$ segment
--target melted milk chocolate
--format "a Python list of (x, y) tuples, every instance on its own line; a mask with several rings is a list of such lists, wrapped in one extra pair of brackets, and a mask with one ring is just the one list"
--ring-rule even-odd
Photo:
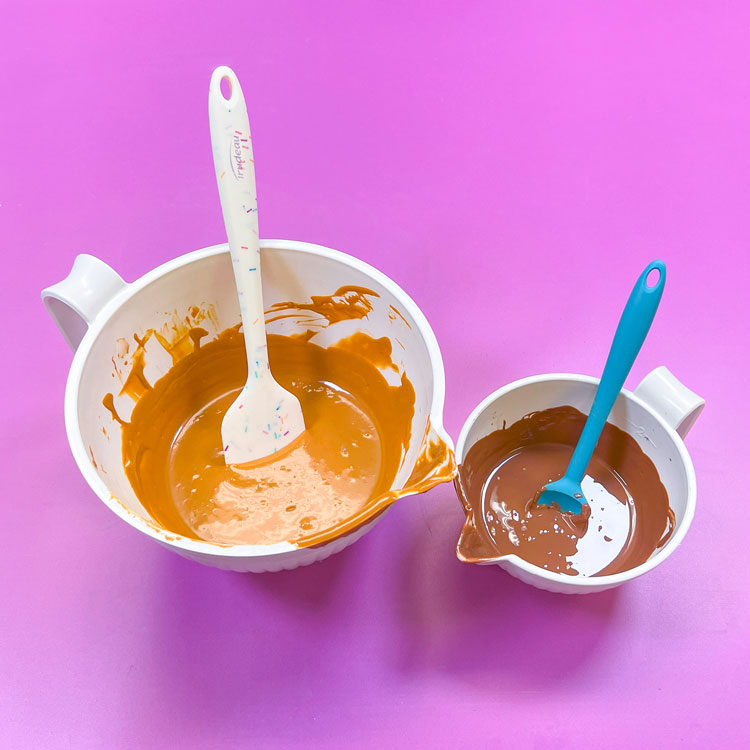
[(538, 506), (535, 500), (544, 485), (563, 476), (586, 419), (584, 414), (569, 405), (530, 414), (508, 427), (491, 433), (472, 446), (459, 470), (456, 486), (468, 517), (458, 543), (458, 558), (468, 562), (489, 562), (511, 553), (550, 571), (572, 575), (608, 575), (633, 568), (648, 559), (653, 551), (664, 544), (672, 533), (675, 519), (656, 468), (630, 435), (610, 424), (606, 424), (582, 485), (587, 503), (579, 516), (562, 512), (555, 506)]
[[(289, 540), (301, 546), (313, 546), (350, 531), (374, 517), (400, 496), (423, 491), (456, 475), (453, 453), (442, 440), (426, 441), (403, 490), (390, 490), (409, 446), (415, 399), (413, 387), (404, 373), (397, 384), (391, 386), (381, 371), (398, 367), (391, 361), (391, 340), (358, 333), (325, 349), (311, 342), (312, 331), (291, 336), (268, 335), (270, 367), (277, 381), (300, 399), (307, 430), (290, 447), (262, 461), (239, 466), (226, 466), (221, 449), (221, 419), (246, 379), (247, 369), (243, 338), (238, 325), (202, 346), (203, 329), (180, 340), (192, 342), (192, 354), (183, 353), (166, 375), (151, 386), (143, 376), (146, 336), (135, 339), (139, 346), (132, 355), (133, 367), (121, 391), (137, 401), (129, 423), (119, 419), (110, 393), (103, 403), (122, 426), (123, 462), (128, 478), (143, 506), (158, 526), (181, 535), (222, 544), (266, 544)], [(372, 309), (367, 296), (378, 296), (372, 291), (348, 286), (327, 297), (313, 297), (311, 304), (284, 303), (273, 307), (270, 313), (292, 318), (295, 308), (303, 322), (322, 328), (341, 320), (365, 317)], [(171, 353), (175, 348), (158, 337), (158, 341)]]

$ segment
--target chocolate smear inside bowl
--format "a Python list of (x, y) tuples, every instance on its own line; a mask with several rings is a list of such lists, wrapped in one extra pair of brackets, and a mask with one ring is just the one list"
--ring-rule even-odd
[(547, 571), (573, 576), (602, 576), (629, 570), (644, 562), (669, 539), (674, 527), (674, 514), (656, 468), (631, 435), (607, 422), (581, 486), (585, 496), (584, 513), (575, 515), (553, 506), (536, 505), (539, 488), (564, 474), (587, 417), (575, 407), (565, 405), (530, 413), (512, 424), (493, 431), (473, 444), (461, 463), (456, 484), (467, 518), (458, 546), (459, 559), (469, 562), (487, 562), (513, 554)]

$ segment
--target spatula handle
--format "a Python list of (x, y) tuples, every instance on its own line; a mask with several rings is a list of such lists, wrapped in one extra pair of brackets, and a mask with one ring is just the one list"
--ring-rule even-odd
[[(268, 360), (263, 312), (257, 206), (257, 197), (252, 143), (245, 100), (237, 77), (231, 69), (221, 65), (213, 72), (209, 92), (209, 117), (211, 138), (218, 188), (239, 298), (249, 368), (262, 373), (268, 370)], [(229, 86), (230, 95), (226, 99), (221, 89), (222, 80)]]
[[(583, 431), (565, 475), (580, 483), (584, 475), (609, 414), (640, 350), (652, 323), (663, 293), (666, 277), (666, 266), (662, 260), (654, 260), (644, 270), (635, 284), (619, 322), (597, 392)], [(658, 280), (650, 287), (646, 279), (652, 271), (658, 271)]]

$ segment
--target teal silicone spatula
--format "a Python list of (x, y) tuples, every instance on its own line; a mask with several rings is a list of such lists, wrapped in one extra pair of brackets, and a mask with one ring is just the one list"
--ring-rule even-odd
[[(583, 494), (581, 483), (609, 414), (640, 350), (652, 323), (663, 293), (666, 276), (666, 267), (663, 261), (655, 260), (647, 266), (638, 279), (629, 298), (618, 325), (605, 367), (587, 420), (565, 474), (562, 478), (543, 487), (536, 503), (542, 505), (557, 504), (561, 510), (579, 514), (582, 509)], [(646, 279), (652, 271), (658, 271), (658, 280), (650, 287)]]

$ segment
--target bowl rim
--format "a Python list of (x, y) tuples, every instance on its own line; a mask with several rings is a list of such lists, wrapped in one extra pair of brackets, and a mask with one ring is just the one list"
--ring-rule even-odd
[[(100, 310), (84, 335), (74, 355), (67, 378), (64, 400), (66, 435), (75, 460), (86, 481), (105, 505), (124, 521), (146, 535), (165, 545), (189, 552), (212, 557), (255, 558), (283, 554), (307, 548), (288, 541), (262, 545), (228, 545), (193, 539), (163, 529), (133, 512), (111, 493), (89, 460), (78, 422), (79, 389), (81, 376), (92, 346), (114, 312), (148, 286), (169, 273), (199, 260), (228, 253), (230, 248), (226, 242), (188, 252), (159, 265), (131, 283), (127, 283)], [(442, 356), (436, 337), (427, 319), (413, 300), (395, 281), (369, 264), (351, 255), (325, 246), (301, 241), (278, 239), (260, 240), (260, 248), (266, 250), (287, 250), (315, 255), (339, 262), (363, 273), (387, 289), (411, 316), (425, 343), (432, 368), (433, 394), (429, 415), (431, 430), (435, 432), (453, 449), (453, 442), (442, 426), (445, 395), (445, 374)], [(340, 536), (336, 536), (319, 546), (323, 547), (357, 531), (363, 525), (384, 516), (382, 511), (373, 517), (364, 517), (356, 528)]]
[[(697, 493), (696, 477), (692, 460), (682, 439), (678, 434), (655, 409), (628, 389), (622, 388), (620, 395), (632, 401), (648, 412), (674, 444), (680, 456), (687, 480), (687, 493), (685, 513), (682, 521), (665, 545), (642, 564), (629, 570), (604, 576), (574, 577), (545, 570), (513, 554), (491, 559), (498, 565), (508, 564), (520, 569), (530, 576), (572, 589), (609, 588), (641, 576), (659, 565), (671, 555), (685, 537), (694, 517)], [(512, 391), (538, 383), (556, 381), (583, 383), (594, 387), (599, 384), (601, 378), (573, 373), (546, 373), (515, 380), (492, 392), (474, 408), (462, 426), (455, 448), (456, 463), (460, 466), (463, 460), (469, 432), (481, 414), (494, 403)]]

